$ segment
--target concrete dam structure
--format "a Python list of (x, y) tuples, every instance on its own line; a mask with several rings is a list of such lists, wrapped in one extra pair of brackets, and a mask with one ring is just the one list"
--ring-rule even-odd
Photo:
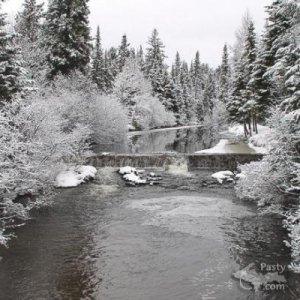
[(236, 170), (239, 164), (243, 164), (261, 160), (263, 158), (263, 154), (259, 154), (255, 153), (251, 154), (186, 154), (173, 153), (141, 154), (121, 154), (110, 153), (106, 154), (103, 154), (92, 156), (87, 159), (87, 163), (95, 167), (117, 167), (130, 166), (138, 168), (157, 167), (166, 167), (169, 165), (177, 165), (186, 164), (189, 170), (198, 169), (225, 170)]

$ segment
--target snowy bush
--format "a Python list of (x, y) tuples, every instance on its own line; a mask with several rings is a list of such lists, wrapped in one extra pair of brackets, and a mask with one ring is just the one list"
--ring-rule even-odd
[(165, 107), (158, 98), (150, 96), (146, 97), (136, 97), (136, 106), (134, 110), (133, 117), (133, 123), (137, 128), (142, 130), (149, 129), (165, 127), (175, 126), (176, 122), (175, 117), (173, 113), (167, 111)]
[[(41, 87), (38, 91), (33, 93), (25, 99), (15, 100), (1, 107), (0, 114), (0, 226), (1, 233), (16, 218), (22, 220), (28, 218), (28, 211), (34, 206), (46, 204), (52, 192), (55, 179), (58, 173), (66, 169), (70, 165), (82, 163), (90, 152), (89, 147), (89, 142), (94, 135), (100, 140), (111, 138), (120, 138), (126, 130), (126, 115), (120, 106), (110, 99), (99, 96), (91, 84), (81, 75), (75, 74), (69, 77), (58, 76), (56, 80), (46, 87)], [(25, 195), (29, 197), (25, 205), (18, 203), (18, 198)]]
[(300, 185), (299, 166), (299, 153), (296, 148), (300, 141), (300, 125), (295, 120), (297, 114), (293, 113), (287, 114), (276, 108), (272, 114), (268, 122), (269, 127), (273, 126), (273, 129), (270, 133), (270, 153), (265, 156), (261, 162), (253, 162), (246, 165), (240, 166), (241, 171), (246, 174), (246, 178), (241, 178), (237, 185), (236, 190), (239, 197), (246, 198), (259, 201), (260, 205), (277, 202), (284, 199), (284, 196), (294, 190), (297, 190)]
[(127, 128), (128, 124), (127, 112), (118, 100), (109, 95), (98, 95), (95, 100), (95, 104), (93, 126), (93, 138), (97, 144), (113, 144), (122, 142), (126, 137)]

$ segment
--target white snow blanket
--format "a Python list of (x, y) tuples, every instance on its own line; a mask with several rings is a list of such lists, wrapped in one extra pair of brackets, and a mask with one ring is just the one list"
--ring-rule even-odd
[(77, 167), (73, 167), (68, 169), (68, 170), (60, 172), (57, 176), (55, 182), (55, 186), (59, 188), (66, 188), (75, 187), (81, 184), (86, 182), (91, 179), (94, 179), (97, 172), (97, 169), (91, 166), (81, 166)]

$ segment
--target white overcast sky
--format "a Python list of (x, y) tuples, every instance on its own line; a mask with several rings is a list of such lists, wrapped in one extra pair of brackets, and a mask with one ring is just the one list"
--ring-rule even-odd
[[(240, 26), (242, 17), (248, 9), (254, 20), (256, 27), (258, 33), (262, 31), (265, 21), (266, 16), (264, 7), (272, 2), (272, 0), (90, 0), (89, 2), (91, 13), (90, 17), (92, 32), (94, 35), (97, 25), (100, 25), (102, 39), (104, 47), (117, 46), (120, 42), (122, 34), (126, 33), (129, 41), (133, 47), (138, 47), (141, 43), (144, 47), (148, 38), (154, 28), (158, 29), (160, 36), (166, 47), (165, 52), (168, 57), (168, 64), (173, 59), (177, 50), (179, 51), (182, 57), (189, 62), (193, 58), (196, 51), (199, 50), (202, 62), (208, 63), (215, 67), (220, 63), (222, 50), (224, 43), (233, 44), (235, 31)], [(6, 0), (4, 7), (7, 13), (11, 15), (20, 8), (23, 2), (22, 0)]]

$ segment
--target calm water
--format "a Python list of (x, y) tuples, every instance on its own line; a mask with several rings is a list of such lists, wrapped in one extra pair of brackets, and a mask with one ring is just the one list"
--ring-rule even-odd
[(102, 144), (97, 146), (95, 150), (97, 152), (134, 153), (132, 154), (141, 153), (158, 153), (167, 152), (188, 153), (192, 153), (214, 147), (222, 139), (227, 139), (231, 142), (225, 147), (228, 153), (253, 153), (256, 151), (249, 147), (246, 143), (234, 141), (233, 137), (224, 136), (213, 129), (208, 127), (192, 127), (194, 128), (163, 130), (156, 130), (145, 132), (135, 132), (129, 133), (127, 139), (121, 143), (115, 144)]
[(232, 273), (252, 263), (258, 266), (263, 262), (271, 264), (279, 263), (285, 265), (289, 263), (289, 252), (281, 242), (286, 235), (281, 226), (281, 220), (274, 217), (258, 217), (254, 206), (236, 200), (231, 189), (204, 189), (199, 187), (199, 173), (176, 175), (163, 173), (164, 180), (161, 185), (156, 187), (126, 188), (116, 173), (109, 169), (101, 169), (96, 182), (77, 188), (63, 191), (58, 195), (54, 206), (34, 213), (32, 220), (25, 226), (17, 230), (18, 239), (12, 240), (9, 249), (0, 248), (0, 299), (7, 300), (58, 299), (133, 300), (180, 300), (184, 299), (207, 300), (214, 299), (223, 300), (246, 299), (300, 299), (299, 277), (287, 272), (285, 273), (288, 283), (286, 291), (272, 292), (263, 291), (257, 292), (242, 289), (238, 281), (232, 278)]

